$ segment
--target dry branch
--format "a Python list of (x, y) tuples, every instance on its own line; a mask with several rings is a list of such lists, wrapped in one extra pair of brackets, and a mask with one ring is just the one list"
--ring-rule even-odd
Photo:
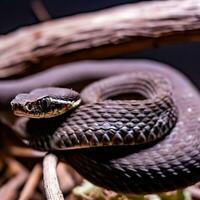
[(34, 150), (30, 148), (17, 146), (10, 146), (8, 150), (8, 152), (13, 156), (18, 157), (22, 157), (26, 158), (24, 157), (31, 158), (29, 157), (34, 158), (42, 158), (45, 154), (45, 153), (40, 151)]
[(26, 180), (28, 176), (28, 171), (17, 161), (11, 158), (7, 157), (5, 157), (5, 159), (8, 164), (9, 170), (11, 170), (15, 176), (10, 178), (8, 182), (3, 185), (0, 189), (0, 199), (8, 200), (15, 199), (17, 195), (18, 191), (19, 188), (23, 185)]
[(67, 170), (66, 164), (62, 163), (59, 163), (57, 168), (58, 180), (60, 184), (60, 188), (63, 193), (69, 193), (76, 185), (75, 181), (72, 176), (72, 174), (70, 174)]
[(32, 0), (31, 2), (31, 6), (33, 11), (35, 15), (38, 19), (38, 20), (42, 22), (42, 21), (46, 21), (51, 19), (51, 17), (43, 4), (42, 0)]
[(20, 200), (29, 200), (33, 195), (34, 191), (39, 183), (42, 173), (42, 168), (40, 164), (36, 164), (33, 169), (25, 185), (20, 194), (19, 199)]
[(17, 194), (17, 190), (20, 188), (25, 181), (27, 177), (28, 176), (26, 172), (21, 172), (12, 178), (5, 184), (0, 188), (0, 195), (1, 199), (7, 200), (11, 200), (16, 198)]
[(43, 163), (43, 175), (44, 187), (47, 200), (64, 200), (64, 197), (60, 188), (60, 186), (58, 180), (56, 169), (57, 167), (58, 159), (55, 155), (51, 154), (47, 154), (44, 158)]
[(65, 63), (83, 59), (101, 58), (118, 55), (123, 53), (156, 47), (164, 44), (171, 43), (195, 41), (200, 41), (200, 0), (195, 0), (168, 0), (164, 1), (153, 1), (127, 5), (87, 14), (83, 14), (79, 15), (43, 23), (38, 25), (23, 28), (10, 34), (0, 37), (0, 78), (17, 75), (22, 75), (38, 71), (57, 64)]

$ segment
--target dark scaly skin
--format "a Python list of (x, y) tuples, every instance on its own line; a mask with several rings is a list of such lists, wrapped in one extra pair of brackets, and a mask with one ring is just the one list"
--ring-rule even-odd
[[(169, 83), (164, 77), (150, 73), (145, 73), (135, 72), (135, 73), (116, 76), (111, 78), (105, 79), (87, 87), (82, 93), (82, 98), (85, 105), (81, 106), (64, 119), (64, 122), (57, 128), (53, 132), (46, 129), (45, 123), (48, 127), (50, 120), (43, 120), (39, 129), (44, 133), (38, 134), (38, 130), (34, 131), (33, 127), (39, 127), (37, 123), (42, 120), (30, 120), (27, 123), (24, 135), (26, 135), (26, 142), (31, 146), (40, 150), (60, 150), (93, 146), (124, 145), (131, 145), (148, 143), (158, 139), (169, 133), (174, 126), (177, 120), (177, 110), (171, 97), (171, 88)], [(148, 99), (140, 100), (109, 100), (105, 101), (108, 97), (118, 93), (129, 92), (133, 92), (136, 91), (143, 94)], [(33, 96), (33, 92), (30, 93), (30, 99), (28, 94), (23, 95), (25, 101), (34, 101)], [(17, 105), (21, 103), (18, 99), (18, 95), (12, 102)], [(45, 90), (49, 90), (49, 88), (43, 88), (42, 90), (45, 94)], [(55, 94), (57, 93), (57, 88), (55, 88)], [(55, 119), (51, 119), (53, 124)], [(28, 116), (26, 112), (24, 116)], [(51, 88), (52, 92), (54, 88)], [(36, 100), (38, 95), (37, 93)]]
[[(60, 151), (56, 153), (61, 157), (74, 167), (76, 170), (89, 180), (96, 184), (112, 190), (123, 192), (148, 193), (161, 192), (175, 189), (187, 186), (197, 182), (200, 178), (200, 137), (199, 139), (200, 122), (199, 93), (183, 75), (176, 71), (170, 68), (162, 68), (155, 64), (144, 65), (143, 67), (133, 66), (133, 70), (157, 72), (170, 79), (174, 88), (174, 96), (175, 102), (178, 107), (179, 117), (175, 127), (167, 137), (155, 144), (150, 145), (140, 149), (135, 149), (135, 147), (123, 147), (104, 149), (93, 149), (64, 152)], [(133, 65), (133, 62), (122, 62), (115, 64), (109, 62), (101, 66), (109, 65), (112, 66), (116, 65), (127, 66)]]
[(177, 71), (167, 68), (155, 68), (152, 66), (148, 66), (150, 67), (142, 70), (158, 71), (165, 76), (171, 79), (174, 89), (174, 98), (179, 111), (179, 118), (175, 127), (169, 135), (163, 140), (147, 148), (138, 150), (133, 147), (110, 149), (109, 155), (105, 149), (98, 152), (88, 151), (84, 153), (80, 151), (65, 156), (63, 159), (68, 161), (76, 170), (93, 183), (109, 189), (121, 192), (148, 193), (163, 192), (185, 187), (194, 183), (200, 180), (200, 106), (199, 108), (200, 97), (199, 93), (185, 77)]

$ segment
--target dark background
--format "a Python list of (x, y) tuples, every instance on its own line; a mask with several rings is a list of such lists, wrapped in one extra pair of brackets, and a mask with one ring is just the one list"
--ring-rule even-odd
[[(136, 53), (127, 55), (123, 55), (120, 57), (127, 58), (147, 58), (157, 60), (166, 63), (170, 64), (179, 69), (189, 76), (189, 77), (200, 89), (200, 66), (199, 68), (200, 60), (200, 43), (186, 43), (188, 44), (169, 45), (161, 47), (155, 49), (151, 49)], [(22, 26), (38, 23), (39, 22), (32, 9), (31, 4), (32, 0), (0, 0), (0, 33), (5, 34), (18, 28)], [(138, 2), (140, 1), (132, 0), (82, 0), (42, 0), (43, 4), (48, 11), (52, 18), (57, 18), (70, 15), (97, 10), (121, 4), (134, 2)]]

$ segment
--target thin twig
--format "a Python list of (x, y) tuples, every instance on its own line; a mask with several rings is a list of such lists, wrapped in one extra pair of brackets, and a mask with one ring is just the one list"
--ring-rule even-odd
[(46, 21), (51, 19), (51, 17), (44, 5), (41, 0), (33, 0), (31, 3), (31, 5), (33, 12), (40, 22), (41, 21)]
[(193, 199), (200, 199), (200, 188), (197, 188), (199, 187), (195, 185), (190, 187), (189, 187), (185, 190), (188, 191), (190, 193)]
[(58, 178), (60, 185), (60, 187), (63, 192), (63, 193), (67, 193), (71, 191), (76, 185), (76, 183), (69, 171), (67, 170), (66, 166), (67, 165), (63, 163), (59, 163), (57, 169)]
[(43, 152), (42, 152), (28, 148), (24, 147), (14, 146), (10, 146), (9, 148), (9, 152), (12, 156), (21, 157), (34, 157), (39, 158), (44, 157), (45, 153)]
[(12, 200), (13, 198), (17, 196), (17, 191), (22, 185), (25, 181), (28, 175), (29, 174), (25, 171), (23, 171), (21, 172), (10, 180), (4, 185), (0, 188), (0, 199), (8, 200)]
[(38, 184), (38, 183), (40, 180), (42, 172), (42, 168), (40, 164), (36, 164), (31, 173), (28, 180), (27, 180), (26, 184), (20, 194), (19, 200), (26, 200), (30, 199), (34, 191)]
[(17, 174), (23, 171), (26, 171), (27, 172), (26, 168), (19, 162), (9, 157), (6, 157), (4, 158), (6, 162), (8, 165), (9, 171), (10, 169), (13, 174)]
[(28, 176), (28, 172), (20, 163), (15, 160), (11, 158), (7, 158), (5, 159), (8, 164), (9, 169), (13, 174), (17, 174), (12, 178), (5, 184), (0, 188), (0, 199), (9, 200), (10, 200), (17, 196), (17, 191), (22, 185), (25, 181)]
[(44, 187), (47, 199), (50, 200), (64, 200), (64, 197), (60, 188), (56, 171), (57, 163), (58, 163), (58, 159), (55, 155), (51, 154), (49, 154), (45, 156), (43, 163), (43, 173)]

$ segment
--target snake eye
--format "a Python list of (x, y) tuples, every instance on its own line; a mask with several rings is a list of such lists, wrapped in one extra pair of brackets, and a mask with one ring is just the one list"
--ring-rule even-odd
[(43, 100), (42, 98), (40, 102), (41, 104), (42, 109), (43, 107), (43, 110), (46, 110), (50, 104), (50, 100), (47, 98), (43, 98)]
[(33, 107), (32, 104), (27, 104), (26, 107), (27, 110), (30, 111), (31, 111)]

